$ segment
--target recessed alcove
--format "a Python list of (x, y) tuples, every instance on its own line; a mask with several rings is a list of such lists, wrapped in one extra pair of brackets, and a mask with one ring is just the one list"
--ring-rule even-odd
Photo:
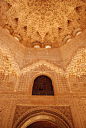
[(54, 95), (54, 93), (51, 79), (49, 77), (42, 75), (40, 76), (38, 76), (34, 81), (32, 93), (32, 95)]

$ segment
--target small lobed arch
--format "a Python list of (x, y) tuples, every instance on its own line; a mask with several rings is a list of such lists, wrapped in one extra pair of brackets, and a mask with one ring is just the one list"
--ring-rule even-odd
[(82, 31), (82, 29), (80, 28), (76, 28), (73, 32), (72, 34), (74, 38), (77, 34), (78, 36)]
[(65, 44), (71, 40), (71, 35), (66, 35), (63, 40), (63, 44)]

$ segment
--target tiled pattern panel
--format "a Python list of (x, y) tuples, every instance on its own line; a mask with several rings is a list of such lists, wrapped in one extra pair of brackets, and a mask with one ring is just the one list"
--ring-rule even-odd
[(58, 93), (61, 93), (68, 92), (69, 89), (68, 88), (67, 80), (64, 74), (63, 77), (60, 73), (56, 75), (57, 77), (56, 76), (57, 80), (57, 87)]
[(11, 100), (4, 98), (1, 97), (0, 100), (0, 128), (5, 128), (7, 122), (6, 121), (9, 115), (10, 107)]
[(18, 86), (17, 84), (18, 88), (17, 86), (17, 91), (24, 92), (28, 92), (29, 86), (29, 73), (27, 71), (25, 74), (21, 74), (18, 81)]

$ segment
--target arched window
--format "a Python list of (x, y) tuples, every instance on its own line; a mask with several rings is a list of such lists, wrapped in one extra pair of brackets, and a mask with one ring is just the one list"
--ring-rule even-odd
[(52, 83), (51, 79), (49, 77), (42, 75), (38, 77), (34, 80), (34, 81), (32, 93), (32, 95), (54, 95)]

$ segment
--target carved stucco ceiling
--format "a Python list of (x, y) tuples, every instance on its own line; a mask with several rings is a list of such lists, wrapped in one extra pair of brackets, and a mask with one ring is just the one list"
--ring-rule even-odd
[(86, 29), (86, 0), (44, 0), (0, 0), (0, 26), (4, 27), (6, 25), (12, 29), (11, 35), (12, 33), (13, 37), (15, 34), (20, 36), (21, 37), (21, 41), (19, 41), (27, 47), (31, 47), (32, 46), (32, 42), (36, 42), (37, 41), (43, 44), (46, 43), (50, 43), (54, 46), (52, 47), (61, 47), (63, 44), (63, 40), (65, 36), (69, 34), (72, 35), (72, 32), (77, 28)]

